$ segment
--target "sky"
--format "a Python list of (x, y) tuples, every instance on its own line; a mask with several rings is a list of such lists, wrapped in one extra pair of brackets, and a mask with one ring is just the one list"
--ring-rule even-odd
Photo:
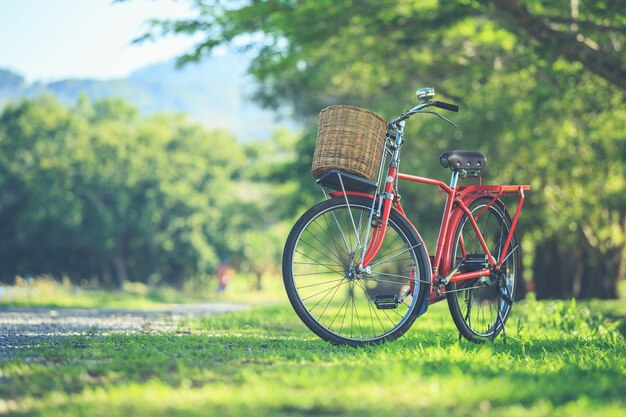
[(178, 56), (193, 45), (194, 39), (187, 37), (165, 38), (135, 46), (130, 42), (144, 33), (147, 27), (146, 20), (153, 18), (177, 18), (193, 16), (189, 2), (184, 0), (131, 0), (115, 4), (110, 0), (0, 0), (0, 67), (19, 73), (29, 82), (41, 81), (48, 82), (61, 79), (76, 78), (105, 79), (125, 77), (138, 68)]

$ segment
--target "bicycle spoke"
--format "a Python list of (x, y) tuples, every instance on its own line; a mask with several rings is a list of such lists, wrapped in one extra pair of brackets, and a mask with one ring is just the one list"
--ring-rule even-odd
[(411, 247), (405, 247), (403, 251), (402, 249), (401, 252), (392, 255), (387, 258), (375, 263), (369, 266), (373, 268), (381, 264), (389, 261), (407, 252), (412, 250), (421, 245), (421, 243), (419, 243)]
[[(316, 272), (312, 273), (301, 273), (293, 276), (296, 277), (309, 276), (322, 275), (326, 275), (329, 273), (327, 272)], [(343, 271), (331, 271), (337, 274), (342, 275), (343, 273)]]
[[(465, 214), (458, 226), (455, 236), (455, 248), (452, 254), (455, 261), (462, 255), (460, 259), (472, 257), (477, 258), (490, 252), (494, 261), (505, 269), (493, 272), (491, 276), (482, 278), (480, 284), (462, 287), (462, 282), (452, 283), (446, 290), (449, 295), (450, 308), (458, 328), (463, 336), (472, 341), (479, 342), (493, 338), (501, 331), (510, 311), (510, 306), (505, 302), (504, 297), (508, 297), (515, 285), (516, 266), (518, 261), (519, 245), (515, 237), (511, 241), (511, 247), (506, 254), (503, 250), (505, 242), (509, 239), (510, 219), (500, 204), (489, 205), (487, 209), (477, 222), (478, 232), (471, 226), (471, 233), (467, 228), (471, 223)], [(489, 203), (486, 196), (475, 200), (478, 204), (471, 203), (470, 211), (472, 215), (484, 209)], [(480, 234), (484, 240), (485, 246), (480, 244)], [(506, 276), (502, 276), (503, 271), (506, 271)], [(468, 268), (473, 264), (467, 263)]]
[(497, 246), (498, 252), (498, 256), (496, 260), (496, 263), (498, 263), (502, 255), (503, 244), (504, 230), (504, 223), (502, 223), (501, 226), (499, 238), (498, 247)]
[[(328, 260), (340, 266), (344, 263), (339, 260), (333, 259), (329, 256), (307, 242), (305, 241), (300, 241), (304, 244)], [(305, 257), (310, 260), (315, 261), (315, 259), (307, 255), (302, 252), (298, 251), (299, 254)]]
[(372, 315), (372, 311), (373, 312), (377, 319), (381, 327), (385, 333), (389, 331), (387, 329), (384, 325), (380, 319), (380, 317), (378, 313), (378, 310), (373, 308), (374, 301), (369, 295), (365, 287), (361, 284), (359, 286), (362, 290), (369, 302), (368, 303), (368, 309), (370, 312), (370, 317), (372, 324), (372, 329), (376, 328), (375, 327)]
[[(354, 312), (356, 316), (358, 327), (359, 325), (360, 336), (361, 334), (361, 339), (363, 339), (363, 330), (361, 324), (360, 318), (358, 312), (358, 308), (357, 310), (356, 305), (353, 297), (352, 299), (353, 303)], [(356, 285), (353, 285), (352, 291), (354, 292), (354, 286)]]
[(334, 283), (342, 281), (345, 278), (340, 278), (342, 279), (338, 279), (329, 281), (320, 282), (320, 283), (306, 285), (302, 286), (298, 286), (297, 289), (303, 289), (313, 287), (330, 283)]
[(486, 288), (483, 286), (476, 286), (474, 287), (467, 287), (459, 289), (451, 290), (447, 290), (446, 293), (451, 293), (451, 294), (455, 293), (459, 293), (468, 291), (473, 290), (478, 290)]
[[(414, 277), (409, 276), (411, 275), (402, 275), (394, 274), (379, 272), (372, 272), (377, 275), (381, 275), (394, 277), (403, 278), (407, 280), (408, 281), (414, 280), (416, 282), (420, 282), (430, 284), (430, 281), (426, 280), (417, 279)], [(380, 280), (376, 278), (375, 278), (370, 274), (366, 274), (369, 276), (375, 279), (380, 282), (396, 282), (394, 281), (390, 281)]]
[(350, 256), (349, 255), (348, 251), (341, 248), (334, 237), (330, 234), (331, 227), (329, 222), (327, 216), (323, 216), (323, 218), (326, 224), (327, 228), (324, 228), (320, 227), (324, 232), (332, 241), (337, 251), (337, 253), (341, 253), (342, 252), (348, 256)]
[(393, 285), (398, 285), (402, 286), (409, 285), (409, 281), (407, 278), (407, 281), (403, 282), (393, 281), (381, 279), (376, 278), (370, 275), (370, 276), (362, 278), (364, 280), (380, 283), (383, 283)]
[[(318, 262), (295, 262), (294, 260), (293, 264), (296, 265), (304, 265), (323, 266), (329, 268), (333, 266), (339, 266), (341, 265), (333, 264), (326, 264)], [(299, 252), (297, 252), (303, 256), (306, 256)]]
[(394, 248), (394, 247), (397, 241), (400, 244), (401, 248), (405, 247), (404, 243), (400, 237), (396, 236), (393, 240), (386, 240), (385, 243), (385, 247), (380, 250), (377, 255), (378, 257), (383, 258), (387, 256), (390, 250), (391, 250), (395, 251), (399, 249)]
[[(293, 240), (292, 256), (287, 270), (292, 282), (290, 300), (307, 326), (324, 338), (330, 333), (329, 340), (364, 342), (399, 337), (409, 326), (401, 326), (413, 317), (416, 304), (409, 299), (408, 288), (416, 282), (423, 285), (419, 279), (424, 272), (419, 272), (416, 277), (410, 268), (423, 268), (424, 261), (417, 258), (418, 253), (425, 258), (424, 250), (417, 251), (422, 242), (413, 237), (411, 226), (396, 214), (392, 214), (381, 247), (372, 263), (378, 270), (370, 274), (357, 270), (357, 264), (364, 254), (365, 245), (369, 245), (370, 217), (372, 204), (358, 204), (363, 198), (355, 198), (349, 209), (335, 199), (320, 203), (328, 208), (312, 214), (308, 222), (300, 222), (302, 228)], [(396, 305), (391, 306), (382, 304), (384, 299), (378, 297), (398, 297)], [(416, 289), (410, 295), (414, 297), (419, 293)], [(405, 223), (398, 227), (398, 221)]]
[(511, 249), (510, 251), (502, 262), (504, 264), (508, 258), (512, 255), (514, 251), (518, 249), (519, 245), (516, 245), (515, 248)]
[(338, 229), (343, 239), (346, 250), (347, 251), (351, 250), (350, 249), (350, 245), (348, 244), (348, 240), (347, 240), (339, 221), (337, 218), (336, 213), (335, 215), (334, 211), (330, 213), (332, 215), (334, 219)]
[[(321, 246), (322, 247), (326, 247), (326, 244), (319, 239), (318, 237), (314, 235), (311, 231), (307, 230), (308, 234), (312, 236)], [(323, 255), (325, 254), (317, 249), (317, 248), (305, 241), (302, 242), (306, 244), (308, 244), (307, 245), (321, 254)], [(338, 262), (339, 264), (343, 264), (338, 254), (337, 256), (334, 260)], [(330, 259), (332, 258), (331, 257), (327, 255), (326, 256)], [(337, 255), (335, 254), (333, 253), (333, 255)], [(349, 256), (347, 253), (345, 254)]]
[(471, 328), (471, 306), (472, 308), (471, 299), (471, 293), (472, 292), (468, 291), (465, 294), (465, 303), (467, 307), (466, 312), (465, 320)]
[[(364, 213), (362, 210), (359, 215), (358, 228), (358, 230), (356, 230), (356, 234), (358, 238), (358, 241), (360, 241), (362, 232), (363, 221), (363, 217)], [(352, 249), (352, 253), (356, 253), (356, 252), (358, 248), (357, 247), (353, 247)], [(364, 245), (367, 243), (365, 242), (362, 244)]]
[[(338, 313), (342, 311), (341, 310), (343, 307), (343, 305), (346, 305), (346, 308), (344, 312), (339, 330), (340, 335), (341, 334), (345, 321), (346, 316), (347, 314), (348, 308), (347, 304), (349, 303), (350, 298), (349, 296), (345, 299), (344, 303), (340, 309)], [(332, 321), (330, 327), (332, 328)]]
[[(315, 261), (313, 258), (311, 258), (303, 253), (296, 250), (295, 253), (296, 253), (310, 260)], [(327, 264), (319, 264), (317, 265), (325, 267), (328, 269), (332, 272), (336, 272), (328, 266), (325, 265)]]
[[(317, 317), (318, 321), (322, 319), (323, 316), (328, 308), (328, 307), (334, 298), (334, 297), (338, 291), (341, 285), (337, 285), (335, 288), (335, 292), (333, 294), (329, 299), (327, 303), (319, 317), (318, 318)], [(321, 300), (309, 311), (311, 311), (323, 300)]]
[[(332, 288), (327, 290), (323, 290), (321, 291), (304, 298), (302, 298), (302, 301), (305, 301), (321, 294), (326, 293), (330, 293), (335, 287)], [(345, 281), (341, 280), (344, 281), (337, 285), (337, 287), (341, 286), (348, 282), (347, 280)], [(327, 296), (325, 295), (320, 301), (324, 299)], [(313, 310), (317, 304), (310, 309)]]

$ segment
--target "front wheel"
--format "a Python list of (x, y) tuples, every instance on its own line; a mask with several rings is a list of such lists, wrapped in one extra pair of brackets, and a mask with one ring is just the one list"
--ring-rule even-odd
[[(511, 219), (503, 204), (499, 201), (493, 202), (491, 197), (481, 197), (476, 199), (468, 206), (473, 217), (480, 216), (476, 220), (479, 231), (497, 264), (502, 258), (504, 261), (498, 271), (493, 271), (491, 276), (451, 283), (446, 286), (448, 305), (453, 319), (461, 335), (473, 343), (482, 343), (488, 340), (493, 340), (502, 330), (510, 314), (515, 291), (516, 277), (520, 270), (521, 251), (517, 237), (513, 235), (507, 253), (502, 252), (511, 227)], [(486, 253), (467, 215), (464, 214), (455, 228), (452, 255), (452, 268), (460, 266), (462, 272), (469, 272), (489, 267)]]
[(391, 213), (385, 238), (381, 249), (365, 271), (359, 271), (358, 264), (367, 245), (365, 241), (367, 235), (371, 238), (373, 229), (370, 224), (370, 214), (373, 203), (372, 199), (360, 197), (349, 197), (349, 206), (343, 196), (324, 201), (312, 207), (296, 222), (288, 237), (283, 254), (283, 275), (286, 291), (293, 308), (306, 326), (321, 338), (335, 344), (346, 344), (354, 346), (377, 343), (395, 339), (405, 333), (417, 317), (429, 291), (428, 259), (422, 241), (409, 223), (395, 211)]

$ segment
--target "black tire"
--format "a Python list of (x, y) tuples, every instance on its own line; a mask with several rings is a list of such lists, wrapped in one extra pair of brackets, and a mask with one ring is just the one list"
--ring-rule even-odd
[(391, 213), (386, 236), (380, 251), (371, 264), (372, 270), (359, 273), (355, 270), (355, 264), (360, 258), (366, 234), (371, 238), (373, 229), (368, 222), (373, 199), (351, 196), (349, 200), (350, 211), (343, 196), (324, 201), (312, 207), (300, 217), (289, 234), (283, 253), (283, 278), (286, 291), (293, 308), (306, 326), (321, 338), (332, 343), (355, 346), (378, 343), (395, 339), (406, 332), (415, 320), (429, 290), (428, 260), (423, 243), (409, 223), (395, 211)]
[[(463, 282), (451, 283), (446, 286), (447, 300), (451, 315), (461, 335), (471, 342), (480, 343), (495, 339), (502, 330), (510, 314), (515, 292), (516, 276), (520, 270), (521, 249), (516, 235), (514, 233), (507, 254), (501, 253), (511, 226), (511, 219), (502, 202), (497, 200), (477, 219), (477, 225), (497, 264), (502, 256), (505, 260), (498, 274)], [(452, 255), (452, 269), (463, 260), (471, 259), (460, 271), (465, 272), (472, 268), (481, 269), (488, 268), (485, 251), (480, 244), (477, 235), (465, 213), (455, 228)], [(471, 202), (469, 209), (473, 216), (478, 215), (493, 199), (489, 197), (480, 197)], [(467, 256), (463, 256), (460, 244), (461, 237)]]

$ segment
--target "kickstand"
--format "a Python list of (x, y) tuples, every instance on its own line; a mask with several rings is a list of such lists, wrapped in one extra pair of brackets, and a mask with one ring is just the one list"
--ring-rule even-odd
[[(496, 291), (501, 296), (503, 301), (507, 304), (510, 310), (513, 303), (513, 301), (510, 295), (508, 288), (499, 281)], [(500, 309), (498, 309), (498, 320), (502, 328), (502, 335), (504, 344), (506, 345), (506, 330), (505, 325)]]
[(502, 319), (502, 317), (500, 311), (498, 311), (498, 318), (500, 323), (502, 327), (502, 334), (503, 342), (506, 346), (506, 331), (505, 327), (504, 322)]

